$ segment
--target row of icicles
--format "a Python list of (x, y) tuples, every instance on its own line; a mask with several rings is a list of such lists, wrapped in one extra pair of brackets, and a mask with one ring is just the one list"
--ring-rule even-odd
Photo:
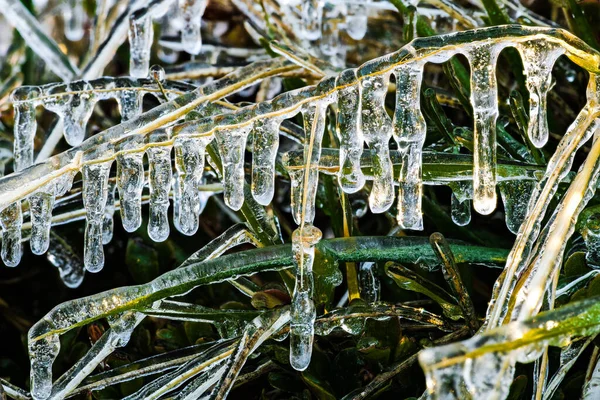
[[(551, 72), (554, 62), (564, 51), (560, 45), (540, 38), (525, 41), (481, 42), (436, 52), (433, 56), (408, 60), (389, 70), (375, 72), (381, 60), (375, 60), (358, 69), (349, 69), (334, 77), (326, 78), (317, 85), (282, 94), (270, 101), (243, 108), (236, 112), (164, 128), (147, 135), (125, 137), (116, 143), (106, 143), (82, 154), (83, 200), (86, 212), (84, 261), (87, 271), (96, 272), (103, 267), (103, 228), (110, 191), (109, 178), (113, 158), (117, 163), (116, 185), (118, 189), (123, 225), (127, 231), (135, 231), (141, 224), (141, 196), (145, 185), (143, 156), (145, 148), (149, 166), (150, 215), (148, 227), (150, 237), (158, 241), (165, 240), (169, 234), (167, 211), (169, 207), (169, 191), (173, 189), (173, 223), (183, 234), (192, 235), (196, 232), (203, 199), (198, 189), (203, 179), (206, 146), (215, 139), (223, 165), (224, 201), (233, 209), (238, 210), (244, 202), (244, 155), (248, 136), (252, 135), (253, 151), (251, 193), (259, 204), (269, 204), (274, 194), (275, 165), (281, 122), (302, 112), (305, 132), (304, 166), (288, 166), (291, 183), (291, 199), (293, 218), (300, 227), (293, 234), (292, 239), (297, 268), (296, 288), (292, 303), (290, 362), (295, 369), (304, 370), (310, 362), (316, 312), (312, 296), (314, 248), (322, 234), (313, 226), (318, 179), (318, 168), (328, 106), (337, 102), (337, 133), (340, 143), (339, 183), (346, 193), (354, 193), (362, 189), (366, 180), (361, 170), (360, 159), (365, 142), (373, 152), (373, 184), (369, 199), (370, 209), (376, 213), (386, 212), (392, 205), (395, 197), (393, 166), (390, 159), (389, 141), (393, 136), (402, 157), (398, 182), (397, 221), (403, 229), (423, 230), (421, 206), (422, 188), (422, 150), (426, 132), (426, 123), (420, 109), (420, 90), (425, 62), (444, 62), (458, 53), (465, 55), (471, 66), (471, 100), (475, 122), (474, 129), (473, 197), (475, 210), (483, 214), (490, 214), (496, 206), (495, 145), (495, 128), (498, 106), (495, 66), (500, 51), (509, 45), (517, 48), (522, 55), (531, 99), (529, 137), (536, 146), (543, 146), (548, 138), (545, 97), (550, 87)], [(54, 200), (69, 190), (74, 174), (66, 174), (29, 196), (32, 227), (31, 246), (35, 254), (47, 251)], [(41, 104), (51, 109), (57, 105), (39, 102), (39, 88), (20, 88), (15, 94), (15, 157), (18, 171), (32, 162), (35, 105)], [(21, 256), (22, 205), (18, 201), (0, 212), (3, 237), (2, 258), (7, 265), (17, 265)], [(92, 90), (85, 96), (78, 94), (67, 95), (62, 117), (74, 119), (64, 125), (78, 128), (64, 135), (74, 143), (83, 139), (79, 133), (74, 140), (74, 132), (83, 132), (98, 95)], [(121, 92), (118, 98), (124, 116), (130, 109), (134, 115), (139, 113), (140, 91)], [(396, 106), (393, 119), (385, 111), (385, 101), (392, 72), (396, 81)], [(414, 55), (415, 49), (409, 45), (395, 55)], [(90, 81), (71, 84), (89, 87)], [(173, 172), (171, 161), (172, 149), (175, 160)]]

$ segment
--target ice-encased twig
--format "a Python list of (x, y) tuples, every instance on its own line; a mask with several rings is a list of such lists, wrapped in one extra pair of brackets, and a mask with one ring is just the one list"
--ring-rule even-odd
[[(158, 300), (186, 293), (197, 286), (225, 281), (260, 272), (286, 269), (293, 264), (291, 245), (277, 245), (224, 256), (204, 262), (198, 261), (184, 267), (166, 273), (153, 281), (146, 284), (114, 289), (106, 292), (67, 302), (57, 306), (31, 328), (28, 339), (36, 374), (35, 380), (36, 390), (40, 393), (50, 393), (52, 386), (50, 369), (54, 359), (58, 353), (58, 336), (76, 327), (84, 325), (101, 318), (118, 315), (129, 310), (148, 307)], [(368, 257), (372, 261), (394, 260), (401, 263), (421, 263), (434, 266), (438, 261), (425, 238), (391, 237), (357, 237), (321, 241), (315, 246), (322, 252), (341, 262), (353, 262), (365, 260), (364, 251), (375, 248), (381, 249)], [(470, 262), (490, 264), (504, 262), (506, 251), (498, 249), (480, 248), (450, 242), (450, 246), (458, 262)]]
[(81, 170), (82, 164), (80, 153), (111, 142), (115, 142), (126, 136), (148, 134), (161, 127), (173, 122), (199, 106), (205, 105), (244, 88), (266, 77), (275, 75), (297, 68), (284, 61), (278, 59), (257, 62), (241, 68), (217, 81), (212, 82), (189, 93), (184, 94), (169, 102), (161, 105), (135, 118), (124, 122), (86, 140), (82, 144), (34, 165), (21, 174), (32, 175), (30, 180), (19, 174), (12, 174), (0, 180), (0, 209), (32, 193), (42, 184), (68, 172)]
[[(234, 351), (227, 362), (226, 368), (225, 372), (216, 384), (215, 388), (211, 393), (209, 399), (214, 400), (225, 398), (233, 386), (234, 382), (248, 358), (264, 341), (277, 332), (290, 321), (291, 317), (290, 310), (286, 307), (270, 313), (259, 315), (248, 324), (243, 333)], [(188, 394), (184, 399), (191, 400), (201, 392), (197, 390)]]
[[(376, 95), (379, 108), (369, 104), (376, 90), (385, 92), (386, 88), (379, 80), (389, 74), (389, 69), (412, 63), (429, 61), (443, 62), (457, 52), (472, 53), (474, 47), (486, 42), (496, 53), (500, 47), (532, 40), (531, 35), (564, 46), (566, 54), (587, 68), (593, 70), (597, 65), (592, 65), (593, 59), (600, 57), (591, 51), (587, 52), (586, 47), (560, 31), (553, 32), (557, 37), (544, 35), (545, 29), (512, 27), (480, 29), (475, 33), (461, 33), (438, 38), (417, 39), (409, 46), (396, 53), (368, 63), (356, 71), (356, 84), (369, 85), (369, 89), (364, 90), (361, 97), (367, 100), (362, 106), (361, 114), (367, 113), (369, 117), (367, 121), (363, 117), (362, 124), (375, 134), (370, 140), (379, 153), (375, 159), (377, 163), (374, 169), (378, 177), (372, 192), (373, 210), (382, 211), (391, 204), (394, 194), (391, 186), (384, 183), (392, 179), (388, 147), (385, 143), (385, 125), (389, 118), (381, 106), (382, 93)], [(37, 171), (42, 175), (52, 172), (57, 174), (71, 170), (80, 170), (82, 163), (73, 158), (77, 150), (85, 150), (101, 143), (112, 137), (114, 141), (128, 134), (148, 134), (152, 129), (165, 125), (201, 103), (199, 93), (195, 90), (177, 101), (187, 105), (175, 111), (171, 102), (157, 108), (139, 117), (110, 129), (87, 141), (83, 145), (19, 174), (0, 180), (0, 206), (6, 207), (10, 203), (6, 199), (22, 200), (20, 194), (26, 193), (41, 181), (48, 180), (50, 176), (37, 176), (33, 183), (30, 179), (19, 180), (18, 185), (11, 179)], [(316, 87), (308, 87), (281, 95), (269, 102), (242, 108), (228, 114), (182, 125), (173, 130), (178, 134), (184, 129), (184, 134), (178, 136), (182, 141), (186, 135), (191, 140), (221, 135), (228, 131), (241, 129), (260, 120), (294, 115), (300, 108), (334, 95), (340, 88), (326, 80)], [(475, 162), (475, 170), (490, 178), (480, 189), (495, 198), (494, 184), (495, 180), (492, 164), (486, 162), (480, 165)], [(250, 67), (243, 67), (232, 76), (220, 79), (219, 84), (209, 85), (208, 89), (217, 90), (232, 79), (242, 80)], [(493, 146), (488, 147), (478, 146), (485, 154), (479, 158), (491, 161), (493, 153)], [(475, 108), (481, 111), (483, 118), (495, 110), (482, 104)], [(496, 45), (489, 45), (493, 31), (501, 37)], [(173, 139), (160, 143), (154, 143), (152, 147), (171, 146)], [(481, 30), (486, 37), (478, 42), (472, 35), (479, 35)], [(255, 73), (254, 81), (270, 73)], [(473, 71), (484, 71), (482, 67), (474, 66)], [(9, 194), (4, 188), (18, 189)], [(491, 140), (493, 134), (480, 136)], [(133, 149), (129, 152), (144, 151), (145, 144), (140, 150)], [(370, 86), (374, 83), (378, 84), (374, 92)], [(378, 118), (370, 118), (371, 112)], [(482, 50), (482, 55), (491, 55)], [(487, 75), (481, 72), (484, 81)], [(284, 62), (278, 72), (282, 72)], [(471, 58), (479, 57), (473, 53)], [(260, 202), (267, 202), (265, 197)]]
[(530, 199), (528, 207), (527, 217), (521, 225), (504, 271), (498, 279), (494, 287), (494, 292), (487, 313), (484, 327), (490, 329), (500, 325), (506, 315), (508, 306), (507, 301), (511, 294), (521, 273), (530, 263), (532, 247), (538, 237), (541, 227), (541, 222), (547, 210), (550, 200), (557, 190), (559, 183), (570, 170), (575, 152), (585, 143), (600, 126), (600, 100), (597, 88), (600, 83), (600, 77), (591, 72), (587, 92), (588, 101), (575, 120), (568, 129), (553, 156), (549, 161), (545, 175), (534, 190)]
[(44, 60), (53, 72), (65, 81), (69, 81), (79, 75), (78, 69), (71, 63), (69, 59), (59, 48), (55, 41), (45, 34), (41, 25), (20, 1), (0, 0), (0, 11), (4, 14), (6, 21), (15, 27), (38, 56)]
[[(74, 366), (52, 386), (51, 375), (46, 368), (50, 358), (57, 346), (53, 340), (43, 339), (39, 342), (31, 342), (32, 360), (32, 381), (34, 385), (32, 391), (35, 398), (45, 398), (50, 395), (54, 398), (59, 398), (73, 390), (83, 379), (93, 371), (96, 365), (102, 361), (118, 347), (122, 347), (128, 342), (130, 333), (143, 319), (146, 315), (139, 313), (125, 313), (122, 317), (121, 313), (108, 315), (111, 327), (86, 355), (83, 359)], [(217, 257), (227, 250), (251, 239), (251, 235), (243, 234), (246, 230), (244, 225), (236, 225), (211, 242), (203, 249), (191, 256), (180, 268), (184, 268), (188, 265), (194, 265)]]
[(579, 336), (593, 336), (598, 333), (600, 326), (596, 323), (600, 309), (597, 298), (591, 298), (584, 301), (567, 305), (559, 309), (545, 312), (531, 319), (511, 323), (477, 335), (465, 341), (444, 346), (425, 349), (419, 355), (419, 361), (426, 374), (428, 399), (505, 398), (509, 390), (516, 362), (532, 362), (531, 354), (537, 354), (548, 345), (565, 346), (571, 343), (572, 338)]

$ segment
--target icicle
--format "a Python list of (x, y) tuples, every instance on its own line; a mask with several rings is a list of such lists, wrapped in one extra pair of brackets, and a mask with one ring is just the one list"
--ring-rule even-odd
[(423, 70), (423, 64), (419, 62), (410, 62), (402, 65), (395, 70), (396, 82), (396, 107), (394, 117), (394, 137), (397, 142), (402, 164), (400, 170), (399, 182), (397, 222), (399, 226), (405, 229), (423, 230), (423, 223), (421, 207), (422, 189), (422, 148), (425, 140), (426, 130), (426, 123), (420, 109), (420, 92)]
[(50, 396), (52, 389), (52, 365), (60, 350), (60, 340), (58, 334), (51, 334), (37, 340), (32, 341), (31, 337), (37, 337), (37, 328), (41, 331), (45, 329), (50, 330), (49, 322), (44, 321), (43, 324), (37, 324), (28, 332), (29, 342), (29, 354), (31, 366), (30, 372), (31, 388), (31, 395), (36, 400), (42, 400), (46, 399)]
[(64, 135), (66, 142), (72, 146), (77, 146), (84, 140), (87, 123), (93, 111), (96, 101), (92, 86), (87, 81), (78, 81), (70, 84), (68, 90), (73, 91), (80, 91), (83, 93), (72, 94), (62, 110), (61, 115), (63, 119), (64, 127)]
[(361, 114), (360, 86), (357, 82), (355, 69), (349, 69), (342, 72), (338, 77), (336, 81), (336, 87), (342, 87), (339, 91), (338, 99), (337, 125), (336, 130), (340, 143), (340, 172), (338, 176), (339, 183), (343, 191), (347, 193), (354, 193), (361, 189), (364, 185), (365, 179), (360, 166), (360, 159), (363, 151), (364, 141), (360, 118)]
[(358, 41), (363, 39), (367, 31), (368, 15), (368, 10), (366, 6), (362, 4), (350, 3), (347, 7), (347, 12), (345, 21), (346, 31), (351, 38)]
[(451, 201), (451, 217), (454, 223), (459, 226), (464, 226), (470, 223), (471, 219), (471, 203), (470, 199), (472, 198), (472, 186), (471, 182), (453, 182), (450, 186), (452, 190)]
[(489, 214), (495, 209), (497, 200), (496, 195), (496, 121), (498, 114), (498, 103), (496, 73), (496, 61), (503, 46), (492, 44), (487, 45), (478, 44), (464, 53), (469, 61), (471, 68), (471, 90), (470, 101), (473, 107), (474, 129), (474, 148), (473, 171), (474, 190), (473, 205), (476, 211), (485, 215)]
[(306, 136), (304, 147), (304, 166), (298, 169), (289, 171), (292, 182), (291, 189), (291, 200), (292, 214), (296, 223), (300, 225), (305, 222), (312, 225), (315, 215), (315, 208), (318, 180), (318, 165), (321, 153), (321, 143), (325, 128), (326, 108), (326, 104), (319, 102), (314, 106), (309, 105), (303, 109), (304, 128)]
[(373, 262), (361, 262), (359, 269), (359, 273), (360, 291), (361, 299), (368, 303), (373, 303), (379, 301), (380, 297), (380, 283), (376, 273), (377, 264)]
[(458, 200), (454, 192), (453, 192), (451, 196), (451, 217), (454, 223), (459, 226), (464, 226), (469, 224), (471, 220), (471, 201), (469, 200), (462, 201), (462, 202)]
[(51, 246), (46, 255), (47, 260), (54, 266), (58, 268), (61, 279), (66, 286), (70, 288), (76, 288), (80, 286), (83, 281), (85, 269), (81, 260), (77, 254), (73, 250), (70, 245), (56, 235), (52, 234), (50, 238), (50, 242)]
[(344, 12), (342, 10), (342, 5), (331, 4), (333, 5), (327, 5), (322, 25), (322, 32), (320, 40), (320, 49), (323, 54), (329, 56), (334, 56), (339, 53), (341, 44), (338, 24), (341, 16)]
[(184, 24), (181, 36), (182, 36), (181, 43), (184, 50), (190, 54), (195, 55), (199, 54), (202, 46), (201, 27), (201, 19), (207, 4), (207, 0), (179, 0), (179, 4)]
[(537, 182), (528, 180), (514, 180), (512, 181), (507, 181), (499, 182), (498, 186), (500, 191), (505, 210), (505, 215), (506, 225), (512, 233), (517, 234), (522, 223), (525, 219), (530, 198)]
[(13, 267), (18, 265), (22, 256), (21, 234), (22, 220), (21, 202), (15, 202), (0, 212), (0, 224), (2, 228), (2, 241), (1, 256), (2, 260), (6, 266)]
[(147, 77), (148, 73), (150, 59), (150, 55), (153, 38), (152, 18), (146, 9), (141, 9), (131, 14), (130, 19), (129, 33), (130, 53), (130, 76), (138, 78), (143, 78)]
[(321, 30), (323, 15), (323, 7), (324, 5), (322, 0), (304, 0), (302, 4), (302, 11), (303, 35), (306, 40), (318, 40), (321, 36)]
[(312, 270), (314, 259), (314, 247), (320, 240), (322, 235), (319, 229), (307, 223), (294, 231), (292, 237), (292, 244), (296, 267), (296, 285), (292, 301), (290, 329), (290, 363), (293, 368), (299, 371), (304, 371), (308, 366), (311, 360), (314, 332), (314, 322), (316, 318), (316, 309), (312, 298), (313, 280)]
[(143, 93), (138, 90), (133, 89), (131, 90), (123, 90), (118, 98), (117, 98), (121, 115), (122, 122), (127, 121), (141, 114), (142, 108)]
[(244, 126), (242, 127), (217, 131), (216, 140), (222, 160), (223, 168), (224, 202), (231, 208), (237, 211), (242, 207), (244, 200), (244, 183), (245, 185), (244, 157), (247, 139), (251, 126)]
[(14, 171), (20, 171), (33, 164), (34, 156), (34, 139), (37, 128), (36, 113), (35, 103), (30, 101), (40, 96), (40, 90), (38, 87), (24, 86), (15, 90), (12, 94), (12, 100), (14, 104), (15, 115), (14, 122)]
[(102, 237), (102, 242), (104, 245), (108, 244), (112, 240), (114, 228), (114, 221), (115, 201), (116, 181), (110, 179), (108, 183), (107, 198), (105, 212), (103, 220)]
[(174, 203), (174, 223), (176, 228), (185, 235), (192, 235), (198, 230), (198, 220), (200, 212), (200, 201), (198, 188), (202, 180), (205, 158), (205, 148), (208, 142), (205, 138), (200, 139), (185, 137), (178, 137), (175, 141), (175, 158), (176, 172)]
[[(385, 99), (387, 92), (389, 80), (389, 73), (380, 75), (364, 76), (362, 80), (362, 103), (361, 118), (363, 135), (369, 147), (375, 154), (373, 161), (373, 187), (369, 199), (371, 211), (375, 213), (382, 213), (390, 208), (394, 199), (393, 168), (389, 153), (389, 141), (393, 132), (392, 122), (385, 109)], [(368, 66), (363, 66), (364, 71), (369, 71)]]
[(254, 198), (260, 205), (268, 205), (271, 201), (274, 195), (275, 183), (275, 162), (279, 145), (279, 128), (281, 121), (279, 118), (257, 119), (253, 124), (251, 133), (253, 145), (252, 160), (252, 179), (251, 190)]
[(99, 272), (102, 268), (104, 264), (103, 239), (103, 224), (108, 193), (108, 180), (112, 161), (104, 162), (84, 165), (82, 169), (83, 179), (83, 200), (86, 211), (86, 220), (84, 252), (84, 265), (89, 272)]
[[(170, 155), (171, 149), (162, 147), (150, 147), (147, 151), (149, 162), (150, 212), (148, 226), (148, 234), (151, 239), (157, 242), (162, 242), (168, 238), (170, 230), (167, 212), (169, 207), (169, 195), (172, 177), (171, 157)], [(157, 130), (151, 134), (149, 139), (150, 143), (161, 142), (167, 140), (169, 135), (165, 130)]]
[(547, 107), (547, 94), (551, 88), (552, 78), (552, 69), (555, 62), (560, 55), (564, 54), (565, 50), (560, 44), (543, 40), (530, 40), (532, 41), (522, 42), (517, 46), (523, 60), (524, 72), (527, 77), (526, 81), (526, 85), (530, 93), (530, 110), (528, 130), (528, 134), (529, 138), (534, 145), (539, 148), (544, 146), (547, 142), (549, 133), (546, 113)]
[(592, 214), (587, 220), (583, 229), (582, 234), (587, 248), (586, 259), (588, 266), (595, 268), (600, 268), (600, 214)]
[(141, 199), (144, 181), (143, 153), (129, 151), (141, 147), (144, 143), (144, 138), (141, 136), (131, 136), (125, 138), (115, 145), (117, 153), (117, 184), (119, 195), (121, 217), (124, 229), (128, 232), (132, 232), (136, 230), (140, 227), (142, 222), (141, 209)]
[(32, 253), (38, 255), (44, 254), (48, 250), (50, 242), (50, 231), (52, 219), (52, 210), (54, 206), (55, 199), (54, 192), (54, 185), (50, 184), (49, 187), (45, 188), (29, 197), (31, 228), (31, 234), (30, 245)]
[(69, 41), (78, 41), (82, 39), (84, 34), (83, 23), (85, 12), (83, 8), (82, 0), (69, 0), (65, 9), (65, 35)]

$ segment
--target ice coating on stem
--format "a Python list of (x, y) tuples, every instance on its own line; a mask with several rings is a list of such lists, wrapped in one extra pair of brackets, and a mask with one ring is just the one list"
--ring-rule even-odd
[(346, 27), (346, 31), (351, 38), (355, 40), (362, 40), (367, 32), (368, 10), (366, 6), (362, 4), (355, 3), (347, 4), (347, 10), (345, 22)]
[(96, 101), (96, 97), (90, 84), (85, 81), (79, 81), (69, 84), (69, 91), (80, 92), (71, 95), (65, 105), (57, 110), (63, 120), (64, 126), (64, 136), (66, 141), (72, 146), (78, 145), (84, 140), (87, 123), (93, 111)]
[(201, 182), (204, 168), (206, 146), (208, 142), (209, 138), (191, 138), (183, 136), (175, 139), (175, 161), (176, 171), (174, 190), (174, 223), (176, 228), (182, 233), (188, 235), (193, 235), (198, 229), (199, 218), (201, 203), (200, 195), (198, 188)]
[(99, 272), (102, 268), (104, 264), (103, 239), (103, 227), (105, 215), (105, 210), (108, 194), (108, 182), (110, 170), (112, 162), (108, 161), (95, 164), (89, 164), (84, 166), (82, 170), (83, 174), (83, 190), (82, 195), (86, 213), (86, 221), (84, 251), (84, 265), (89, 272)]
[[(368, 147), (376, 152), (373, 161), (373, 186), (369, 198), (370, 210), (375, 213), (381, 213), (387, 211), (392, 205), (394, 198), (393, 169), (389, 152), (389, 142), (393, 132), (392, 122), (385, 109), (385, 99), (387, 92), (390, 74), (386, 73), (380, 75), (364, 76), (362, 80), (361, 101), (361, 129)], [(368, 68), (363, 67), (366, 71)]]
[(16, 89), (12, 94), (12, 100), (14, 104), (15, 115), (14, 120), (14, 167), (15, 171), (19, 171), (33, 164), (34, 156), (34, 139), (37, 128), (36, 111), (36, 106), (28, 101), (39, 96), (40, 92), (39, 87), (27, 86)]
[(526, 81), (526, 85), (529, 91), (529, 101), (530, 107), (528, 131), (528, 136), (530, 140), (535, 146), (539, 148), (544, 146), (548, 140), (549, 132), (546, 112), (547, 108), (547, 94), (551, 88), (552, 78), (552, 69), (557, 58), (565, 52), (564, 48), (557, 43), (535, 40), (520, 43), (517, 47), (523, 60), (524, 72), (527, 77)]
[(151, 49), (153, 38), (152, 18), (146, 9), (141, 9), (131, 14), (130, 19), (129, 33), (130, 53), (130, 75), (137, 78), (142, 78), (147, 76), (149, 67)]
[(2, 228), (2, 241), (1, 256), (2, 260), (6, 266), (13, 267), (17, 266), (21, 260), (22, 254), (21, 236), (22, 218), (21, 202), (17, 202), (12, 204), (0, 212), (0, 224)]
[(124, 139), (115, 145), (116, 150), (120, 152), (117, 156), (117, 184), (119, 195), (121, 217), (124, 229), (128, 232), (132, 232), (136, 230), (141, 226), (142, 220), (141, 206), (142, 204), (142, 192), (145, 178), (143, 160), (143, 153), (138, 153), (128, 152), (129, 150), (137, 148), (144, 143), (144, 138), (140, 136), (132, 136)]
[[(171, 148), (150, 147), (147, 151), (149, 163), (149, 177), (150, 207), (148, 227), (148, 234), (151, 239), (158, 242), (162, 242), (168, 238), (170, 230), (167, 211), (169, 207), (169, 195), (172, 177), (171, 156)], [(169, 138), (167, 131), (161, 129), (153, 133), (150, 137), (150, 143), (163, 141)]]
[(312, 271), (315, 253), (314, 247), (320, 240), (322, 235), (319, 229), (309, 224), (304, 225), (294, 231), (292, 237), (292, 245), (296, 267), (296, 284), (292, 300), (290, 330), (290, 363), (293, 368), (299, 371), (303, 371), (308, 367), (311, 358), (314, 335), (314, 324), (316, 317), (316, 309), (312, 298), (313, 280)]
[(253, 123), (251, 132), (253, 145), (252, 164), (252, 174), (251, 191), (254, 198), (260, 205), (268, 205), (271, 201), (274, 195), (275, 187), (275, 162), (279, 145), (279, 127), (282, 121), (277, 118), (269, 118), (271, 119), (258, 120)]
[(242, 207), (244, 200), (244, 186), (245, 182), (244, 157), (247, 139), (251, 126), (245, 126), (245, 127), (223, 130), (216, 135), (216, 140), (222, 160), (223, 170), (224, 200), (226, 205), (237, 211)]
[(52, 218), (52, 211), (55, 201), (54, 188), (52, 185), (50, 188), (41, 190), (40, 192), (36, 193), (29, 197), (30, 213), (30, 217), (32, 226), (31, 231), (30, 247), (33, 254), (39, 255), (43, 254), (48, 250), (50, 242), (50, 233)]
[(567, 130), (549, 162), (544, 176), (536, 186), (529, 201), (527, 217), (521, 226), (512, 250), (507, 259), (505, 276), (495, 283), (493, 297), (494, 301), (490, 303), (486, 317), (485, 324), (488, 329), (499, 325), (506, 315), (507, 311), (507, 301), (517, 283), (518, 277), (526, 267), (530, 265), (532, 248), (540, 233), (541, 225), (551, 199), (554, 195), (561, 181), (571, 169), (575, 152), (600, 128), (600, 119), (596, 118), (600, 105), (599, 91), (597, 89), (600, 84), (600, 76), (590, 72), (590, 78), (587, 89), (587, 103)]
[(207, 0), (179, 0), (179, 5), (184, 26), (183, 25), (181, 36), (181, 43), (184, 50), (190, 54), (195, 55), (199, 54), (202, 46), (201, 27), (201, 19), (208, 2)]
[(423, 230), (423, 222), (421, 205), (422, 191), (422, 150), (426, 134), (426, 123), (420, 109), (420, 94), (423, 71), (423, 64), (418, 62), (404, 64), (395, 70), (396, 82), (396, 105), (393, 126), (393, 136), (398, 145), (401, 161), (401, 165), (399, 177), (398, 206), (397, 221), (399, 226), (405, 229)]
[(363, 151), (364, 143), (361, 120), (361, 85), (356, 82), (356, 70), (349, 69), (342, 72), (336, 79), (336, 86), (341, 87), (346, 86), (339, 91), (337, 104), (338, 108), (336, 126), (336, 131), (340, 144), (340, 171), (338, 177), (338, 181), (343, 191), (347, 193), (354, 193), (361, 189), (364, 185), (365, 179), (360, 166), (360, 159)]
[(473, 205), (476, 211), (485, 215), (489, 214), (495, 209), (497, 200), (496, 195), (496, 121), (498, 114), (498, 102), (496, 72), (496, 62), (503, 45), (491, 44), (478, 44), (464, 53), (469, 61), (471, 68), (471, 88), (470, 101), (473, 107), (474, 131), (473, 130), (474, 142), (473, 181), (474, 188)]

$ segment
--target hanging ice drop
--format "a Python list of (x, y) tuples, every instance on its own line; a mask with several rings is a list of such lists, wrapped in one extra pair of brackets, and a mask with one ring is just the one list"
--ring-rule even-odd
[[(385, 109), (385, 99), (387, 92), (390, 73), (376, 75), (365, 75), (362, 80), (362, 108), (361, 113), (362, 131), (369, 148), (374, 151), (373, 164), (373, 186), (369, 198), (369, 204), (372, 212), (379, 213), (387, 211), (392, 205), (394, 197), (393, 170), (389, 152), (389, 142), (393, 132), (392, 122)], [(369, 67), (365, 65), (360, 70), (369, 71)]]
[(130, 19), (129, 35), (130, 51), (130, 76), (138, 78), (145, 78), (148, 74), (150, 55), (153, 37), (152, 19), (146, 9), (141, 9), (131, 14)]
[(183, 25), (181, 36), (181, 43), (184, 50), (190, 54), (195, 55), (199, 54), (202, 46), (201, 27), (201, 19), (207, 4), (207, 0), (179, 0), (179, 5), (184, 26)]
[(69, 90), (77, 93), (71, 94), (68, 101), (65, 105), (61, 115), (63, 119), (64, 127), (64, 136), (66, 141), (72, 146), (77, 146), (84, 141), (87, 123), (93, 112), (96, 101), (96, 97), (90, 84), (84, 81), (77, 81), (69, 85)]
[[(168, 238), (170, 230), (167, 212), (169, 207), (169, 195), (172, 177), (171, 157), (170, 153), (172, 149), (161, 147), (150, 147), (147, 152), (149, 163), (150, 212), (148, 226), (148, 234), (151, 239), (158, 242), (162, 242)], [(163, 128), (152, 133), (149, 138), (149, 143), (161, 142), (167, 140), (169, 135)]]
[(368, 15), (368, 11), (364, 4), (351, 3), (347, 5), (347, 12), (345, 21), (346, 31), (351, 38), (355, 40), (362, 40), (367, 32)]
[(349, 193), (354, 193), (361, 189), (364, 185), (365, 179), (360, 166), (360, 159), (363, 151), (364, 143), (364, 139), (361, 124), (361, 87), (356, 78), (356, 70), (352, 69), (348, 69), (339, 74), (336, 81), (336, 86), (341, 88), (338, 95), (338, 108), (336, 126), (336, 132), (340, 142), (340, 171), (338, 175), (338, 181), (344, 192)]
[(530, 109), (528, 131), (529, 138), (534, 145), (539, 148), (544, 146), (548, 139), (549, 133), (547, 117), (547, 94), (551, 88), (552, 78), (552, 69), (555, 62), (560, 55), (564, 54), (565, 50), (562, 46), (557, 43), (547, 41), (531, 40), (532, 41), (522, 42), (517, 46), (523, 60), (524, 72), (527, 78), (526, 85), (529, 91), (529, 99)]
[(268, 205), (271, 201), (274, 195), (275, 183), (275, 161), (279, 145), (279, 127), (282, 121), (277, 118), (270, 118), (257, 120), (253, 123), (251, 132), (253, 140), (252, 165), (252, 180), (251, 189), (253, 196), (258, 203), (262, 205)]
[(102, 268), (104, 264), (103, 239), (103, 225), (108, 194), (108, 181), (111, 165), (111, 161), (84, 165), (82, 170), (83, 180), (83, 191), (82, 193), (83, 201), (86, 211), (86, 223), (84, 243), (84, 265), (89, 272), (99, 272)]
[(117, 153), (117, 185), (119, 193), (121, 220), (124, 228), (127, 232), (132, 232), (138, 229), (142, 222), (141, 209), (141, 199), (144, 181), (143, 153), (135, 152), (131, 151), (143, 146), (145, 139), (141, 136), (131, 136), (125, 138), (115, 145)]
[(406, 229), (423, 230), (423, 221), (421, 208), (422, 188), (422, 148), (425, 140), (426, 130), (426, 123), (420, 109), (420, 92), (423, 69), (422, 62), (415, 61), (410, 63), (403, 64), (395, 70), (396, 82), (396, 107), (394, 117), (394, 137), (397, 143), (401, 159), (401, 164), (399, 178), (398, 205), (397, 221), (400, 227)]
[(2, 260), (6, 266), (13, 267), (17, 266), (21, 260), (22, 254), (21, 236), (22, 218), (21, 202), (17, 202), (10, 205), (0, 212), (0, 223), (2, 230), (2, 241), (1, 256)]
[(33, 254), (41, 255), (47, 251), (50, 243), (50, 233), (52, 218), (52, 211), (55, 199), (54, 194), (54, 187), (51, 183), (50, 186), (34, 194), (29, 197), (31, 226), (32, 224), (31, 233), (30, 246)]
[(245, 182), (244, 159), (247, 138), (251, 127), (245, 126), (240, 128), (221, 130), (216, 134), (216, 140), (222, 160), (223, 168), (224, 202), (231, 208), (236, 211), (242, 207), (244, 200), (244, 186)]
[(198, 220), (200, 212), (200, 200), (198, 188), (202, 180), (205, 158), (205, 150), (208, 139), (203, 138), (199, 139), (182, 136), (175, 139), (175, 156), (176, 174), (174, 200), (174, 223), (176, 228), (182, 233), (188, 235), (193, 235), (198, 229)]
[(305, 370), (308, 366), (311, 359), (314, 336), (314, 324), (316, 317), (316, 309), (312, 298), (313, 282), (312, 270), (315, 252), (314, 246), (320, 241), (322, 235), (320, 230), (310, 224), (306, 224), (295, 230), (292, 235), (292, 244), (296, 267), (296, 284), (292, 300), (290, 330), (290, 363), (293, 368), (299, 371)]
[(471, 89), (470, 100), (473, 107), (474, 129), (474, 140), (473, 179), (474, 188), (473, 205), (476, 211), (485, 215), (489, 214), (495, 209), (497, 201), (496, 192), (496, 121), (498, 114), (498, 103), (496, 73), (496, 62), (503, 45), (498, 45), (493, 44), (478, 44), (464, 52), (471, 66)]
[(40, 88), (31, 86), (24, 86), (15, 90), (12, 94), (12, 100), (14, 104), (15, 115), (14, 120), (14, 171), (20, 171), (33, 164), (34, 156), (34, 139), (37, 127), (35, 102), (30, 101), (40, 96)]
[(81, 40), (84, 34), (83, 25), (84, 18), (85, 14), (83, 7), (82, 0), (69, 0), (64, 10), (65, 14), (65, 35), (69, 41), (77, 41)]

